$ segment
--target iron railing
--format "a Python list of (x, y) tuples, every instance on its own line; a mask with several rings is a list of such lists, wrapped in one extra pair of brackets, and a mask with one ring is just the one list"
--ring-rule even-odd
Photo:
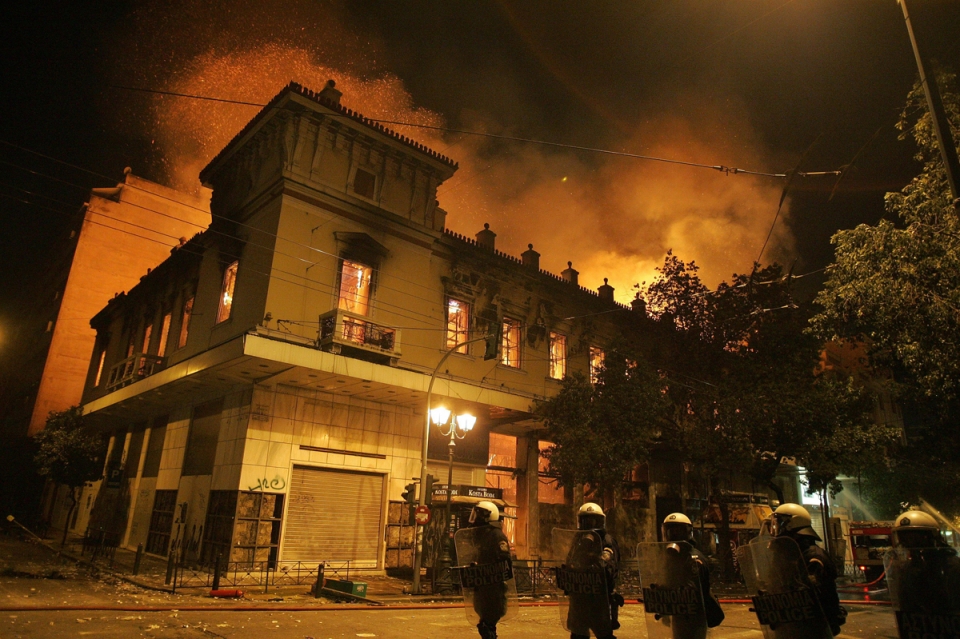
[(165, 358), (148, 354), (136, 353), (113, 365), (108, 373), (106, 387), (108, 391), (112, 391), (140, 380), (162, 370), (165, 362)]
[(400, 333), (399, 329), (375, 323), (360, 315), (350, 313), (341, 309), (336, 309), (320, 316), (320, 326), (318, 338), (318, 346), (338, 353), (342, 347), (359, 349), (396, 359), (400, 357)]
[[(259, 562), (225, 562), (221, 564), (219, 587), (261, 586), (267, 588), (274, 586), (312, 585), (316, 583), (319, 569), (319, 563), (263, 561)], [(214, 581), (215, 565), (180, 565), (176, 569), (176, 587), (211, 587)], [(351, 571), (351, 560), (323, 562), (324, 578), (344, 579), (348, 581)], [(355, 565), (352, 570), (357, 575)]]

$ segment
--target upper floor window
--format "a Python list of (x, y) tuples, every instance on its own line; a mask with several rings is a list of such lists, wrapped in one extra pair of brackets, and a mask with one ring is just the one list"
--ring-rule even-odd
[(195, 298), (191, 296), (184, 301), (178, 343), (178, 348), (182, 348), (186, 346), (190, 322)]
[[(447, 305), (447, 349), (452, 348), (468, 339), (469, 323), (469, 314), (470, 308), (467, 303), (449, 297)], [(467, 353), (467, 345), (465, 343), (455, 351), (461, 353)]]
[(368, 315), (369, 309), (373, 268), (355, 261), (343, 260), (340, 283), (338, 308), (362, 315)]
[(94, 387), (99, 387), (105, 362), (106, 350), (105, 346), (100, 353), (97, 370), (94, 383)]
[(596, 384), (599, 380), (600, 373), (604, 366), (605, 355), (603, 349), (592, 346), (589, 349), (589, 373), (591, 383)]
[(519, 320), (508, 318), (503, 318), (503, 327), (501, 349), (501, 363), (506, 366), (520, 368), (520, 357), (521, 335), (520, 324)]
[(171, 322), (172, 320), (172, 313), (168, 312), (163, 316), (157, 353), (158, 356), (163, 357), (165, 356)]
[(145, 327), (144, 332), (142, 348), (140, 352), (144, 354), (149, 353), (149, 349), (152, 335), (153, 325), (148, 323)]
[(231, 313), (238, 266), (238, 261), (235, 261), (228, 266), (224, 273), (223, 281), (217, 317), (217, 324), (230, 318)]
[(567, 344), (566, 336), (555, 332), (551, 332), (549, 343), (549, 376), (554, 379), (561, 380), (566, 376)]
[(354, 178), (353, 189), (355, 193), (369, 199), (373, 199), (375, 194), (376, 176), (368, 171), (361, 169), (357, 169)]

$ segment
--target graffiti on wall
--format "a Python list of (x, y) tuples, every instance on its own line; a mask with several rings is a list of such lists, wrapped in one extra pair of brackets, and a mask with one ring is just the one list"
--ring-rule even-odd
[(265, 477), (257, 480), (257, 482), (253, 485), (249, 486), (248, 490), (253, 491), (276, 490), (281, 490), (285, 489), (286, 485), (285, 479), (281, 475), (277, 474), (274, 478), (269, 480)]

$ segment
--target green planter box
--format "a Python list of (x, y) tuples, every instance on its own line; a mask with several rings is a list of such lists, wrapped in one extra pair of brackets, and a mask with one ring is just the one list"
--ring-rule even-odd
[(354, 581), (325, 579), (325, 587), (329, 589), (339, 591), (359, 597), (365, 597), (367, 590), (367, 583)]

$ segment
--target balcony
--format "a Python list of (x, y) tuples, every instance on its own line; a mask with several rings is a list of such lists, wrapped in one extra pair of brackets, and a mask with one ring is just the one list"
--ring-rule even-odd
[(165, 358), (148, 354), (136, 353), (113, 365), (109, 371), (106, 383), (106, 391), (111, 392), (152, 375), (164, 368)]
[(345, 350), (355, 356), (363, 353), (372, 355), (374, 360), (389, 360), (390, 365), (395, 365), (400, 357), (400, 333), (399, 329), (375, 323), (362, 316), (339, 309), (320, 315), (320, 325), (318, 345), (321, 349), (340, 354)]

